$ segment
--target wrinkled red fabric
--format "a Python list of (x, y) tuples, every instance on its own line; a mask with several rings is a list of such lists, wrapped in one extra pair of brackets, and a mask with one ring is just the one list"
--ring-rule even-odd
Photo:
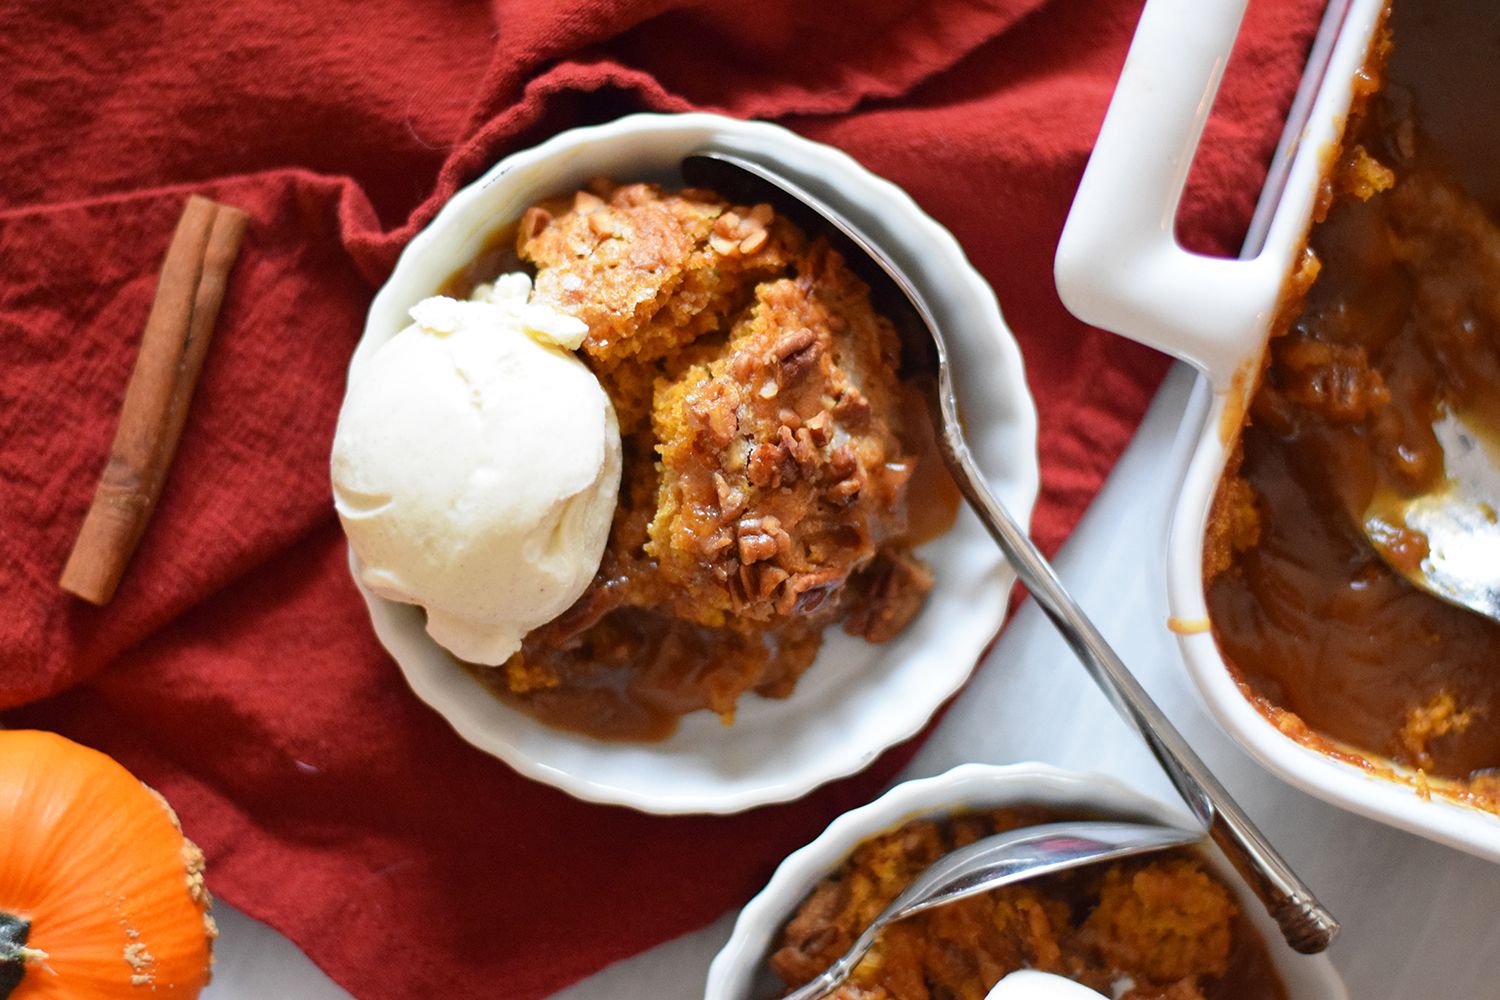
[[(0, 262), (0, 595), (0, 702), (8, 724), (53, 728), (113, 754), (168, 796), (209, 858), (212, 889), (285, 933), (358, 997), (541, 997), (617, 959), (703, 924), (756, 891), (782, 856), (889, 780), (912, 748), (890, 752), (868, 772), (794, 803), (735, 818), (661, 818), (584, 804), (523, 778), (464, 743), (410, 693), (371, 633), (331, 510), (326, 461), (349, 358), (370, 298), (404, 244), (452, 192), (502, 156), (568, 127), (633, 111), (706, 109), (778, 120), (809, 137), (837, 145), (899, 184), (955, 233), (996, 289), (1024, 350), (1041, 417), (1042, 492), (1034, 532), (1049, 551), (1067, 535), (1127, 440), (1165, 368), (1164, 358), (1076, 323), (1060, 307), (1049, 277), (1056, 240), (1139, 12), (1139, 0), (865, 0), (837, 3), (652, 0), (373, 0), (340, 6), (281, 0), (219, 4), (14, 0), (0, 8)], [(165, 496), (115, 601), (101, 610), (67, 598), (55, 585), (108, 447), (163, 251), (189, 191), (243, 206), (253, 219)], [(1320, 11), (1316, 0), (1257, 0), (1184, 210), (1183, 230), (1201, 244), (1227, 248), (1246, 221)]]

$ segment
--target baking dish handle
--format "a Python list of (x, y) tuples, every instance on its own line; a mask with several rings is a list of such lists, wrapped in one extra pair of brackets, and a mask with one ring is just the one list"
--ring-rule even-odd
[(1055, 263), (1056, 286), (1066, 307), (1081, 319), (1179, 357), (1204, 371), (1219, 392), (1231, 388), (1237, 371), (1260, 346), (1247, 340), (1274, 304), (1281, 278), (1265, 261), (1207, 257), (1184, 250), (1175, 238), (1174, 223), (1183, 188), (1245, 10), (1247, 0), (1148, 0), (1115, 92), (1062, 234)]

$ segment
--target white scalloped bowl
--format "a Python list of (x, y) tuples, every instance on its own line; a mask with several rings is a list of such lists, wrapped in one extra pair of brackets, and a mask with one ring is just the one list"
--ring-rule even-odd
[[(736, 723), (728, 728), (706, 711), (687, 716), (673, 736), (659, 743), (611, 743), (551, 728), (496, 699), (427, 636), (421, 609), (379, 598), (361, 587), (377, 634), (419, 696), (445, 717), (462, 737), (524, 774), (586, 800), (628, 806), (652, 813), (728, 813), (799, 797), (823, 783), (860, 771), (889, 747), (915, 734), (965, 681), (1002, 623), (1014, 576), (973, 514), (964, 509), (952, 530), (918, 550), (938, 578), (925, 609), (898, 639), (876, 647), (830, 628), (819, 656), (788, 699), (742, 698)], [(948, 336), (973, 448), (997, 495), (1025, 524), (1037, 495), (1036, 415), (1019, 353), (990, 287), (970, 264), (952, 235), (920, 210), (908, 195), (838, 151), (777, 127), (704, 114), (630, 116), (602, 126), (572, 130), (505, 159), (451, 199), (426, 229), (411, 241), (372, 306), (348, 374), (355, 379), (376, 349), (407, 323), (407, 310), (479, 253), (487, 238), (540, 198), (570, 191), (595, 176), (680, 183), (675, 168), (683, 156), (705, 147), (732, 151), (774, 166), (863, 225), (920, 286)]]
[[(703, 1000), (761, 1000), (779, 995), (785, 988), (768, 970), (767, 959), (781, 931), (803, 899), (863, 841), (917, 818), (945, 816), (957, 811), (1034, 804), (1086, 811), (1121, 819), (1162, 823), (1192, 829), (1196, 825), (1179, 804), (1166, 805), (1105, 776), (1067, 771), (1043, 764), (1026, 763), (1002, 766), (966, 764), (937, 776), (901, 783), (875, 801), (839, 816), (819, 837), (783, 860), (764, 889), (742, 909), (730, 938), (711, 964)], [(1292, 1000), (1348, 1000), (1347, 991), (1327, 955), (1303, 956), (1285, 944), (1276, 926), (1217, 848), (1208, 843), (1203, 849), (1215, 873), (1235, 892), (1239, 903), (1264, 941)]]
[(1175, 243), (1175, 210), (1219, 78), (1233, 50), (1245, 0), (1150, 0), (1061, 238), (1055, 267), (1059, 294), (1073, 315), (1186, 360), (1204, 372), (1181, 425), (1194, 444), (1173, 516), (1166, 562), (1169, 613), (1186, 627), (1176, 636), (1190, 676), (1214, 718), (1252, 757), (1288, 783), (1345, 809), (1500, 863), (1500, 815), (1430, 791), (1445, 784), (1367, 751), (1327, 754), (1290, 737), (1249, 700), (1209, 628), (1202, 552), (1212, 504), (1255, 387), (1285, 286), (1305, 243), (1332, 151), (1339, 145), (1360, 70), (1387, 7), (1387, 0), (1331, 0), (1259, 204), (1243, 260), (1192, 255)]

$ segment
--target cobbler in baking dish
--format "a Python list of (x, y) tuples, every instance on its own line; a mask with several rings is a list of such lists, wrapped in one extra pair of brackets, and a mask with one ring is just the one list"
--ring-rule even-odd
[(1500, 624), (1416, 589), (1390, 563), (1424, 558), (1426, 538), (1406, 534), (1383, 559), (1361, 529), (1367, 512), (1381, 495), (1412, 496), (1444, 481), (1444, 455), (1432, 429), (1437, 416), (1452, 411), (1500, 436), (1500, 173), (1493, 107), (1469, 99), (1500, 84), (1500, 37), (1476, 27), (1496, 22), (1490, 5), (1470, 3), (1433, 11), (1411, 3), (1394, 5), (1390, 31), (1378, 41), (1317, 221), (1292, 300), (1269, 347), (1267, 366), (1213, 512), (1206, 550), (1207, 598), (1216, 638), (1258, 708), (1293, 738), (1362, 766), (1413, 782), (1421, 794), (1438, 793), (1500, 813)]

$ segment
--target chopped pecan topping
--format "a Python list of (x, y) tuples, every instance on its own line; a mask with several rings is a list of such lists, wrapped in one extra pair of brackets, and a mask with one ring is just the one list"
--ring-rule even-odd
[(735, 571), (729, 574), (725, 580), (725, 585), (730, 594), (739, 602), (748, 603), (753, 599), (754, 587), (754, 581), (752, 577), (752, 567), (741, 564)]
[(823, 351), (822, 345), (813, 331), (805, 327), (787, 332), (776, 341), (772, 349), (772, 357), (778, 365), (776, 376), (778, 383), (784, 387), (795, 384), (814, 369)]
[(527, 208), (520, 221), (517, 234), (518, 246), (528, 243), (544, 230), (550, 223), (553, 217), (547, 210), (538, 206)]
[(721, 516), (727, 519), (737, 518), (743, 511), (747, 502), (747, 497), (744, 490), (730, 484), (725, 476), (721, 473), (715, 472), (713, 479)]
[(767, 246), (770, 236), (767, 226), (772, 219), (769, 205), (757, 205), (745, 217), (732, 210), (724, 212), (715, 221), (710, 241), (712, 248), (722, 256), (753, 255)]
[(921, 608), (933, 583), (932, 573), (908, 554), (892, 551), (883, 553), (852, 583), (855, 595), (850, 612), (844, 627), (848, 633), (876, 643), (888, 641), (901, 632)]
[(736, 381), (741, 384), (748, 384), (757, 367), (757, 359), (748, 352), (738, 352), (731, 361), (730, 371)]
[(768, 600), (783, 582), (789, 578), (790, 574), (786, 571), (774, 565), (765, 565), (758, 568), (756, 593), (761, 600)]
[(787, 332), (780, 336), (774, 344), (772, 350), (772, 355), (775, 361), (784, 362), (790, 357), (803, 351), (814, 344), (816, 340), (815, 332), (805, 327)]
[(830, 429), (832, 422), (832, 417), (828, 411), (823, 410), (805, 422), (805, 426), (810, 435), (813, 442), (820, 446), (827, 443), (831, 436)]
[(794, 574), (785, 584), (778, 599), (778, 611), (792, 615), (807, 615), (817, 612), (846, 579), (844, 574), (832, 568), (813, 572)]
[(703, 391), (691, 393), (687, 401), (687, 416), (692, 427), (714, 447), (723, 449), (733, 440), (738, 430), (738, 421), (736, 410), (739, 404), (738, 393), (733, 387), (719, 382), (703, 387)]
[(830, 496), (838, 502), (845, 504), (852, 502), (861, 491), (862, 485), (860, 477), (856, 474), (834, 484), (829, 490)]
[(788, 385), (796, 383), (816, 365), (821, 349), (816, 343), (803, 350), (789, 356), (781, 364), (778, 374), (778, 382), (783, 385)]
[(601, 197), (589, 191), (578, 191), (574, 197), (573, 210), (580, 215), (587, 216), (603, 208), (606, 204)]
[(847, 445), (842, 445), (832, 451), (829, 457), (829, 469), (834, 478), (840, 480), (846, 479), (857, 471), (859, 463), (852, 449)]
[(751, 454), (747, 475), (752, 485), (761, 488), (773, 488), (780, 485), (781, 477), (780, 471), (782, 452), (776, 445), (763, 443), (755, 446)]
[(840, 397), (834, 407), (834, 415), (850, 427), (861, 428), (867, 425), (871, 416), (871, 407), (867, 397), (856, 388), (850, 385)]
[(705, 534), (694, 535), (699, 550), (708, 562), (716, 561), (721, 553), (732, 544), (733, 539), (729, 530), (724, 526)]
[[(799, 264), (798, 277), (758, 284), (753, 302), (720, 343), (701, 342), (684, 368), (668, 368), (654, 385), (652, 423), (656, 435), (661, 513), (650, 527), (647, 554), (659, 560), (662, 573), (680, 592), (706, 598), (698, 621), (709, 626), (794, 619), (809, 626), (842, 618), (845, 582), (905, 529), (905, 489), (897, 468), (910, 460), (900, 438), (901, 408), (894, 391), (895, 331), (848, 296), (865, 293), (845, 271), (829, 283), (819, 269), (843, 267), (825, 250)], [(737, 209), (714, 218), (708, 236), (732, 238), (754, 218), (753, 211)], [(681, 556), (684, 539), (706, 537), (717, 547), (713, 566)], [(837, 338), (831, 331), (838, 313), (846, 319)], [(678, 605), (677, 590), (659, 599)], [(857, 427), (844, 418), (846, 412), (863, 421)]]
[(847, 444), (832, 450), (829, 461), (829, 470), (835, 481), (829, 489), (829, 496), (842, 505), (850, 503), (860, 494), (865, 476), (853, 451)]
[(812, 444), (811, 435), (804, 427), (793, 431), (788, 425), (782, 425), (778, 430), (778, 440), (784, 453), (793, 460), (802, 476), (812, 476), (816, 471), (820, 456), (818, 449)]
[(775, 539), (766, 534), (749, 534), (741, 533), (738, 542), (738, 552), (741, 563), (747, 566), (764, 560), (769, 560), (776, 555), (777, 547)]
[(737, 524), (741, 563), (749, 564), (773, 558), (790, 550), (792, 544), (790, 536), (782, 527), (779, 519), (774, 516), (769, 515), (759, 518), (744, 518)]
[(622, 237), (625, 233), (620, 217), (606, 208), (592, 212), (587, 216), (590, 229), (597, 235), (606, 238)]
[(721, 214), (715, 222), (713, 230), (716, 234), (727, 237), (736, 236), (742, 219), (737, 212), (730, 210)]

